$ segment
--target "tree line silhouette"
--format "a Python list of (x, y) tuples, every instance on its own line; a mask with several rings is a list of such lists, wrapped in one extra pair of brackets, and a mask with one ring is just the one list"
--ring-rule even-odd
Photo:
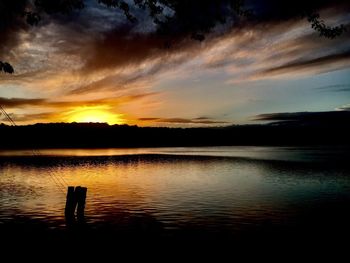
[[(294, 115), (289, 116), (286, 120), (265, 124), (249, 125), (235, 125), (223, 127), (183, 128), (171, 128), (143, 127), (124, 125), (109, 125), (105, 123), (55, 123), (20, 126), (10, 126), (0, 123), (0, 133), (3, 138), (0, 145), (1, 149), (32, 148), (83, 148), (136, 147), (160, 147), (183, 146), (265, 145), (345, 145), (350, 146), (349, 136), (350, 132), (350, 110), (341, 112), (330, 112), (315, 114), (304, 114), (296, 120)], [(265, 116), (268, 120), (272, 116)]]

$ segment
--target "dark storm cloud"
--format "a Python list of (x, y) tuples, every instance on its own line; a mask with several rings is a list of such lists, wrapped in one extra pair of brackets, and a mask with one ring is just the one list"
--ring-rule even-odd
[(172, 47), (166, 47), (167, 39), (159, 36), (155, 33), (145, 34), (128, 34), (125, 32), (118, 30), (114, 30), (103, 35), (102, 40), (98, 40), (92, 44), (91, 53), (86, 59), (86, 63), (83, 69), (84, 72), (89, 72), (102, 69), (113, 68), (120, 68), (137, 65), (148, 60), (161, 58), (165, 67), (166, 62), (170, 62), (173, 54), (182, 53), (187, 53), (187, 57), (188, 59), (192, 57), (192, 47), (198, 46), (199, 44), (193, 41), (187, 40), (178, 40)]
[[(178, 16), (169, 21), (170, 25), (167, 29), (170, 33), (174, 30), (173, 34), (160, 34), (157, 32), (152, 32), (148, 34), (136, 34), (132, 32), (133, 25), (116, 28), (104, 33), (93, 45), (91, 54), (86, 59), (86, 64), (84, 69), (88, 71), (113, 67), (120, 67), (138, 64), (150, 59), (159, 58), (164, 59), (164, 65), (171, 60), (171, 55), (186, 52), (189, 60), (197, 50), (198, 46), (193, 39), (189, 38), (189, 32), (191, 29), (195, 30), (202, 27), (207, 27), (205, 31), (214, 30), (215, 26), (220, 23), (218, 18), (205, 17), (208, 20), (213, 19), (207, 23), (191, 17), (201, 16), (205, 9), (201, 4), (210, 6), (209, 1), (189, 1), (186, 11), (190, 17)], [(248, 3), (255, 11), (256, 17), (250, 21), (240, 24), (235, 22), (235, 27), (239, 28), (244, 26), (247, 30), (258, 22), (260, 27), (268, 27), (280, 22), (281, 17), (285, 21), (290, 19), (301, 18), (301, 14), (303, 10), (315, 10), (331, 6), (334, 8), (340, 6), (344, 8), (343, 13), (350, 5), (347, 1), (293, 1), (288, 1), (249, 1)], [(231, 63), (229, 59), (210, 64), (211, 67), (216, 67), (225, 66)], [(231, 26), (221, 27), (221, 34), (215, 36), (220, 37), (225, 33), (231, 32)], [(241, 61), (235, 61), (236, 65), (252, 63), (252, 61), (241, 59)], [(223, 6), (230, 5), (230, 1), (222, 1), (215, 6), (222, 4)], [(222, 14), (224, 20), (229, 17), (229, 13), (223, 11)], [(182, 27), (185, 21), (188, 28)], [(288, 30), (287, 24), (285, 30)]]
[(19, 0), (15, 1), (11, 0), (1, 0), (0, 3), (0, 60), (8, 54), (12, 48), (18, 44), (18, 32), (28, 29), (28, 27), (21, 17), (18, 16), (19, 13), (22, 13), (27, 5), (27, 0)]

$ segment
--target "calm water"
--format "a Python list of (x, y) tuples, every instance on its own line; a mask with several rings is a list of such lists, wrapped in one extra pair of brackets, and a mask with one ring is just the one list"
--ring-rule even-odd
[(338, 148), (231, 147), (207, 147), (203, 148), (160, 148), (138, 149), (40, 150), (40, 157), (33, 157), (31, 151), (1, 151), (0, 156), (0, 226), (13, 222), (40, 222), (50, 229), (62, 229), (66, 228), (63, 212), (65, 204), (65, 189), (62, 185), (80, 185), (88, 187), (86, 210), (86, 224), (94, 229), (105, 228), (121, 231), (131, 231), (139, 229), (158, 229), (167, 234), (189, 231), (203, 235), (214, 233), (229, 235), (267, 227), (297, 228), (301, 225), (309, 227), (317, 226), (329, 227), (347, 220), (347, 214), (344, 209), (348, 209), (350, 202), (350, 181), (347, 149)]

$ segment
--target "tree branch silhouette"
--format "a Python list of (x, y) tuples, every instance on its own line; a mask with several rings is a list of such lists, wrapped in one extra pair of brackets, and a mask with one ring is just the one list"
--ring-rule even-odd
[(0, 72), (2, 71), (6, 73), (10, 73), (10, 74), (14, 73), (14, 69), (13, 68), (9, 63), (0, 61)]
[(345, 26), (342, 24), (338, 26), (332, 27), (326, 25), (324, 21), (320, 19), (320, 15), (316, 13), (312, 13), (307, 16), (307, 19), (310, 23), (312, 28), (318, 32), (320, 36), (328, 38), (333, 39), (339, 36), (345, 32), (346, 30)]

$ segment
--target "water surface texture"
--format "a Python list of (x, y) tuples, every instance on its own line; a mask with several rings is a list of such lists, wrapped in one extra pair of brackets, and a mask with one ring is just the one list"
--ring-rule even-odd
[(207, 147), (203, 148), (156, 148), (142, 149), (40, 150), (40, 156), (35, 156), (29, 151), (2, 151), (0, 159), (0, 224), (4, 225), (14, 222), (39, 222), (49, 229), (63, 229), (67, 228), (64, 216), (66, 185), (79, 185), (88, 187), (86, 209), (86, 225), (93, 229), (105, 229), (122, 232), (148, 231), (168, 235), (176, 235), (184, 233), (194, 236), (237, 236), (255, 231), (286, 229), (316, 232), (333, 231), (335, 227), (346, 228), (350, 201), (350, 180), (346, 149), (263, 147)]

